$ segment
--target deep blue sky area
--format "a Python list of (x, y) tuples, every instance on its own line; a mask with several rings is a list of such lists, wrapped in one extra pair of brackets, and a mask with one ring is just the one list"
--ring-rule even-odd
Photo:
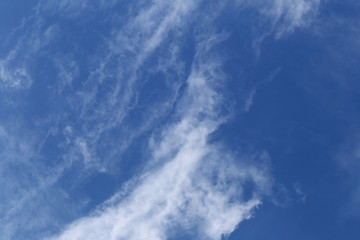
[(262, 239), (277, 240), (360, 240), (360, 83), (358, 79), (360, 75), (360, 4), (356, 1), (299, 0), (209, 1), (196, 0), (152, 1), (4, 0), (0, 5), (0, 240), (26, 239), (33, 240), (165, 240), (190, 239), (219, 240), (258, 240)]

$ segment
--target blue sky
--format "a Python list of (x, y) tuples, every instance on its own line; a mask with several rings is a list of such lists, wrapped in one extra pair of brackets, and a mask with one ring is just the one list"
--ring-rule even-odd
[(360, 3), (352, 0), (255, 0), (217, 1), (183, 0), (126, 1), (114, 0), (89, 1), (65, 0), (1, 0), (0, 8), (0, 239), (39, 239), (58, 240), (87, 239), (125, 240), (199, 239), (210, 240), (265, 239), (360, 240), (360, 124), (359, 66), (360, 54)]

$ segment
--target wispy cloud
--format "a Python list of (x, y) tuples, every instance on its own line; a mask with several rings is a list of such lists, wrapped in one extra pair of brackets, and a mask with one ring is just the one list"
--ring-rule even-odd
[[(43, 119), (37, 119), (29, 124), (38, 128), (21, 133), (0, 128), (0, 142), (5, 150), (1, 155), (1, 172), (11, 167), (13, 159), (23, 176), (15, 176), (16, 170), (10, 170), (0, 181), (4, 182), (1, 213), (2, 232), (10, 239), (30, 232), (39, 231), (33, 238), (47, 236), (60, 229), (64, 230), (55, 239), (164, 239), (171, 236), (171, 229), (180, 228), (215, 240), (230, 234), (240, 222), (253, 216), (254, 210), (260, 205), (263, 195), (268, 193), (271, 183), (267, 167), (254, 164), (254, 158), (267, 159), (266, 153), (240, 160), (216, 143), (208, 143), (209, 136), (230, 117), (224, 112), (225, 96), (221, 90), (226, 75), (222, 72), (221, 57), (217, 57), (213, 51), (216, 45), (230, 35), (207, 33), (215, 17), (223, 9), (215, 8), (200, 17), (196, 14), (204, 2), (200, 1), (171, 1), (159, 0), (150, 2), (139, 2), (127, 5), (129, 11), (120, 17), (115, 13), (105, 20), (113, 27), (103, 34), (94, 54), (80, 64), (76, 51), (72, 51), (82, 47), (83, 41), (75, 41), (72, 49), (51, 50), (45, 58), (50, 62), (48, 66), (54, 68), (53, 83), (48, 104), (49, 110)], [(69, 29), (60, 22), (54, 25), (46, 24), (45, 17), (53, 14), (57, 17), (80, 18), (83, 11), (101, 11), (119, 3), (115, 1), (106, 1), (96, 4), (85, 1), (43, 1), (38, 5), (33, 17), (27, 19), (15, 32), (12, 37), (20, 36), (17, 42), (0, 61), (0, 90), (17, 89), (31, 89), (37, 80), (31, 75), (34, 71), (33, 57), (43, 54), (47, 44), (59, 44), (57, 38)], [(144, 132), (151, 136), (141, 177), (132, 179), (126, 190), (117, 192), (112, 198), (87, 217), (74, 216), (83, 204), (69, 198), (70, 190), (58, 183), (66, 172), (72, 170), (80, 175), (90, 169), (99, 172), (106, 172), (121, 161), (122, 155)], [(273, 19), (272, 31), (279, 37), (302, 25), (305, 15), (315, 6), (306, 1), (276, 1), (266, 10), (261, 10), (263, 15)], [(196, 45), (195, 58), (188, 61), (191, 65), (187, 71), (185, 60), (181, 57), (185, 31), (192, 34)], [(150, 93), (147, 88), (150, 83), (161, 85), (161, 94)], [(245, 106), (249, 110), (256, 92), (256, 87)], [(53, 147), (58, 154), (46, 153), (47, 146)], [(57, 220), (62, 208), (71, 209), (62, 213), (67, 216)], [(26, 225), (33, 216), (40, 216), (30, 225)], [(64, 229), (63, 223), (78, 219)], [(19, 132), (27, 128), (26, 124), (19, 125)], [(196, 24), (201, 26), (194, 30), (190, 29)], [(78, 178), (70, 184), (78, 185)], [(25, 136), (35, 136), (28, 140)], [(252, 191), (247, 191), (248, 184)], [(42, 67), (36, 66), (35, 71)]]
[(298, 1), (294, 0), (275, 0), (272, 4), (268, 9), (264, 8), (262, 12), (267, 16), (269, 16), (272, 20), (272, 28), (275, 32), (276, 38), (279, 38), (288, 33), (292, 33), (296, 28), (306, 26), (311, 21), (313, 16), (317, 13), (317, 9), (320, 3), (320, 0), (302, 0)]
[[(117, 153), (125, 150), (131, 143), (133, 139), (151, 126), (157, 118), (169, 110), (176, 99), (170, 91), (169, 100), (158, 104), (147, 112), (147, 121), (136, 128), (127, 129), (120, 126), (129, 111), (136, 106), (137, 83), (139, 79), (138, 72), (143, 62), (159, 45), (166, 37), (172, 26), (181, 25), (181, 17), (186, 9), (182, 9), (180, 1), (174, 5), (156, 2), (151, 7), (135, 16), (136, 20), (128, 20), (137, 24), (114, 30), (114, 38), (106, 41), (115, 43), (118, 35), (144, 32), (144, 36), (136, 43), (132, 43), (133, 35), (129, 35), (126, 41), (138, 49), (134, 52), (127, 53), (125, 49), (120, 51), (114, 50), (110, 44), (105, 56), (96, 56), (96, 61), (100, 63), (90, 75), (87, 81), (79, 88), (74, 87), (76, 93), (70, 90), (74, 78), (79, 76), (79, 67), (76, 61), (72, 56), (61, 58), (62, 54), (57, 54), (53, 57), (45, 56), (51, 60), (58, 71), (58, 80), (57, 88), (49, 103), (57, 107), (46, 119), (41, 119), (35, 124), (42, 129), (34, 134), (34, 139), (29, 142), (24, 138), (24, 134), (12, 133), (12, 142), (19, 142), (20, 146), (26, 146), (31, 153), (24, 154), (18, 150), (13, 150), (7, 144), (3, 145), (4, 151), (1, 162), (4, 172), (14, 161), (25, 177), (14, 175), (17, 171), (10, 171), (2, 180), (7, 189), (2, 188), (7, 194), (2, 196), (2, 201), (4, 208), (0, 215), (2, 223), (1, 231), (6, 238), (21, 237), (23, 233), (32, 229), (34, 239), (38, 236), (35, 232), (40, 230), (47, 231), (47, 227), (54, 227), (57, 221), (50, 220), (54, 215), (55, 208), (47, 212), (39, 211), (39, 219), (49, 219), (49, 221), (33, 221), (33, 225), (24, 226), (34, 214), (28, 211), (35, 211), (43, 204), (48, 207), (57, 197), (51, 197), (53, 192), (62, 193), (62, 188), (56, 185), (66, 171), (74, 167), (72, 163), (81, 159), (86, 167), (94, 168), (102, 172), (107, 165), (107, 160), (98, 156), (96, 151), (98, 143), (104, 140), (110, 141), (115, 140), (111, 147), (107, 149), (109, 158)], [(27, 19), (17, 30), (20, 36), (16, 44), (6, 57), (1, 60), (1, 86), (4, 91), (10, 87), (19, 89), (30, 88), (36, 79), (32, 79), (28, 71), (33, 65), (31, 59), (49, 43), (56, 29), (61, 30), (63, 26), (51, 26), (47, 28), (43, 18), (44, 5), (39, 5), (34, 16)], [(158, 71), (178, 70), (179, 64), (175, 57), (176, 51), (172, 48), (168, 55), (164, 55), (164, 59), (169, 56), (173, 61), (160, 60), (156, 67)], [(112, 87), (104, 99), (97, 95), (99, 89), (103, 87), (102, 83), (109, 84), (109, 79)], [(51, 154), (44, 152), (49, 144), (59, 144), (55, 147), (60, 150), (60, 155), (55, 157)], [(77, 4), (66, 4), (52, 9), (65, 12), (72, 8), (86, 8)], [(105, 139), (113, 129), (119, 131), (118, 139)], [(181, 85), (181, 81), (171, 83), (169, 90), (177, 92)], [(76, 110), (65, 114), (58, 112), (68, 107), (67, 103)], [(5, 143), (9, 141), (9, 135), (5, 131), (1, 138)], [(64, 196), (57, 195), (58, 200), (62, 198), (64, 205), (68, 200), (64, 190)], [(72, 105), (71, 98), (75, 95), (80, 96), (79, 101)], [(70, 114), (77, 120), (63, 124)], [(149, 21), (156, 19), (157, 23), (147, 30)], [(56, 139), (55, 143), (49, 143), (51, 138), (61, 139), (64, 136), (65, 142)], [(13, 185), (5, 184), (13, 178)], [(26, 130), (22, 124), (18, 129)], [(81, 105), (78, 112), (76, 105)], [(64, 104), (59, 104), (64, 100)]]
[(306, 202), (306, 197), (307, 197), (305, 193), (303, 191), (300, 183), (295, 183), (294, 182), (293, 187), (298, 199), (297, 198), (297, 202), (305, 204)]
[[(66, 194), (57, 188), (53, 188), (49, 189), (57, 180), (62, 169), (49, 169), (41, 162), (36, 147), (38, 143), (38, 137), (29, 135), (28, 132), (23, 131), (19, 135), (19, 124), (14, 120), (12, 124), (7, 124), (6, 129), (0, 126), (0, 180), (1, 188), (0, 199), (1, 203), (0, 212), (0, 221), (1, 225), (0, 230), (3, 239), (23, 238), (23, 233), (27, 231), (32, 231), (32, 239), (39, 235), (39, 229), (46, 230), (49, 225), (46, 221), (31, 221), (34, 217), (51, 221), (55, 224), (59, 222), (52, 218), (54, 212), (60, 210), (55, 208), (47, 212), (49, 205), (44, 206), (44, 203), (54, 203), (65, 206), (65, 200), (60, 204), (61, 200), (66, 199)], [(46, 207), (39, 211), (35, 210), (42, 207)]]
[(244, 111), (247, 112), (249, 111), (254, 102), (254, 99), (259, 88), (260, 88), (265, 85), (270, 83), (276, 76), (281, 70), (281, 68), (278, 68), (272, 72), (268, 77), (257, 84), (252, 88), (249, 94), (249, 95), (245, 101), (244, 107)]
[[(217, 36), (200, 43), (191, 74), (187, 81), (187, 89), (180, 102), (177, 112), (179, 116), (175, 123), (169, 125), (160, 135), (159, 140), (153, 143), (153, 157), (150, 165), (161, 162), (161, 167), (157, 167), (142, 177), (137, 185), (133, 187), (127, 197), (118, 199), (115, 198), (92, 215), (79, 220), (70, 225), (63, 233), (52, 239), (165, 239), (171, 236), (170, 229), (175, 227), (187, 230), (195, 230), (199, 235), (211, 239), (219, 239), (230, 234), (236, 227), (238, 223), (251, 217), (254, 209), (261, 203), (261, 195), (268, 190), (268, 177), (266, 169), (259, 169), (249, 165), (237, 166), (227, 153), (222, 151), (215, 145), (207, 144), (208, 136), (222, 123), (222, 119), (219, 115), (218, 109), (221, 102), (221, 94), (211, 87), (219, 81), (223, 81), (222, 75), (217, 74), (219, 63), (208, 60), (210, 46), (216, 43)], [(253, 193), (246, 199), (242, 188), (246, 181), (254, 183)]]
[(260, 51), (260, 47), (265, 38), (273, 34), (276, 39), (279, 39), (295, 31), (295, 29), (305, 27), (309, 25), (314, 19), (318, 11), (319, 5), (320, 7), (321, 0), (286, 0), (264, 1), (260, 0), (249, 3), (250, 6), (255, 6), (263, 17), (260, 18), (259, 25), (254, 29), (256, 32), (256, 36), (253, 42), (253, 44), (259, 55)]
[[(127, 128), (118, 128), (121, 124), (126, 126), (128, 115), (142, 107), (138, 104), (139, 90), (146, 82), (140, 71), (144, 66), (144, 62), (160, 45), (164, 40), (168, 38), (169, 32), (179, 27), (180, 29), (196, 3), (191, 2), (177, 1), (170, 3), (155, 0), (148, 8), (142, 9), (138, 15), (128, 17), (128, 23), (122, 27), (113, 29), (111, 37), (106, 39), (107, 55), (98, 57), (99, 65), (93, 69), (83, 88), (77, 90), (77, 97), (73, 105), (74, 109), (79, 108), (78, 116), (79, 122), (83, 127), (80, 131), (81, 137), (88, 147), (95, 150), (102, 137), (115, 129), (125, 137), (114, 141), (121, 142), (122, 147), (117, 148), (116, 153), (109, 154), (112, 156), (121, 152), (131, 143), (132, 139), (147, 129), (172, 106), (171, 101), (173, 94), (168, 94), (170, 102), (168, 100), (158, 103), (157, 107), (146, 110), (143, 114), (148, 116), (147, 122), (126, 134)], [(174, 59), (174, 52), (170, 48), (168, 53), (158, 59), (162, 66), (156, 66), (157, 71), (168, 71), (172, 68), (176, 73), (180, 62), (169, 62), (164, 59)], [(106, 164), (106, 160), (97, 161), (98, 156), (94, 153), (89, 155), (94, 161), (87, 162), (95, 164)], [(169, 91), (172, 93), (177, 91), (181, 83), (175, 83), (179, 80), (175, 78)], [(108, 89), (105, 96), (102, 92), (104, 88)], [(150, 64), (145, 67), (155, 69)]]
[(346, 218), (356, 217), (360, 217), (360, 212), (358, 206), (360, 203), (360, 179), (358, 175), (360, 168), (360, 143), (358, 133), (359, 132), (352, 129), (353, 133), (349, 134), (346, 140), (342, 144), (339, 148), (334, 158), (340, 169), (343, 173), (347, 173), (344, 175), (343, 184), (344, 188), (347, 190), (345, 199), (342, 203), (339, 210), (339, 215)]
[[(56, 31), (56, 26), (45, 26), (40, 18), (30, 18), (23, 20), (22, 25), (17, 28), (16, 31), (23, 31), (21, 38), (17, 39), (16, 44), (11, 47), (6, 56), (0, 59), (0, 90), (4, 91), (12, 89), (15, 90), (27, 89), (32, 86), (33, 80), (28, 69), (31, 62), (30, 59), (48, 44)], [(16, 38), (10, 34), (10, 39), (4, 39), (5, 42), (14, 41), (12, 38)]]

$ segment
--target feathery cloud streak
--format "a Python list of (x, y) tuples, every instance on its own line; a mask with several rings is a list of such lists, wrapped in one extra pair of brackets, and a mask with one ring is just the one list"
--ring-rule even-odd
[[(216, 14), (221, 14), (222, 8), (208, 14), (203, 13), (200, 22), (196, 13), (204, 3), (200, 1), (158, 1), (148, 3), (141, 2), (133, 6), (135, 15), (130, 14), (118, 19), (105, 19), (113, 25), (117, 24), (99, 49), (100, 55), (95, 57), (95, 64), (90, 66), (88, 78), (79, 84), (79, 65), (75, 60), (77, 52), (60, 59), (63, 55), (57, 53), (53, 61), (58, 71), (59, 87), (51, 103), (60, 102), (41, 124), (49, 127), (46, 136), (39, 136), (31, 146), (43, 146), (48, 140), (49, 132), (64, 139), (60, 144), (59, 164), (49, 165), (50, 171), (31, 170), (42, 169), (29, 153), (25, 158), (32, 168), (27, 168), (37, 179), (32, 186), (26, 186), (21, 190), (32, 194), (23, 194), (13, 211), (5, 213), (5, 220), (19, 213), (35, 198), (41, 202), (35, 206), (30, 204), (35, 210), (42, 204), (47, 204), (45, 199), (36, 198), (40, 192), (47, 196), (58, 190), (55, 186), (65, 170), (75, 168), (72, 163), (80, 160), (85, 167), (80, 172), (91, 168), (97, 171), (107, 171), (109, 162), (121, 162), (121, 155), (137, 136), (150, 129), (176, 106), (175, 114), (159, 136), (155, 136), (150, 145), (152, 156), (147, 159), (149, 167), (137, 184), (125, 193), (125, 198), (119, 198), (101, 207), (91, 216), (80, 219), (71, 224), (57, 239), (144, 239), (163, 239), (171, 236), (170, 229), (178, 227), (189, 230), (194, 229), (206, 238), (218, 239), (231, 233), (239, 222), (252, 216), (252, 211), (261, 203), (261, 195), (269, 191), (267, 172), (252, 165), (235, 166), (234, 157), (216, 145), (207, 143), (209, 136), (229, 117), (222, 112), (225, 97), (220, 90), (225, 77), (221, 72), (221, 61), (215, 60), (212, 51), (224, 35), (209, 34), (199, 37), (194, 30), (194, 37), (198, 41), (190, 75), (186, 77), (180, 60), (182, 33), (192, 24), (200, 28), (212, 24)], [(25, 50), (16, 46), (0, 63), (2, 89), (23, 87), (29, 89), (36, 80), (27, 70), (31, 68), (30, 59), (38, 53), (44, 44), (59, 44), (54, 36), (67, 29), (60, 24), (47, 28), (36, 28), (42, 25), (43, 20), (41, 16), (34, 23), (34, 34), (25, 34), (22, 39), (32, 35), (35, 44)], [(276, 1), (267, 7), (254, 6), (280, 26), (274, 30), (280, 36), (301, 25), (307, 12), (312, 8), (308, 1), (296, 2), (296, 8), (292, 1)], [(160, 84), (166, 85), (167, 92), (166, 96), (146, 105), (141, 100), (141, 90), (149, 79), (145, 78), (150, 71), (163, 73), (168, 79)], [(63, 16), (68, 15), (74, 19), (87, 9), (93, 9), (93, 4), (67, 1), (56, 4), (50, 1), (37, 9), (37, 15), (49, 8)], [(243, 194), (242, 186), (250, 181), (255, 183), (254, 193), (250, 199)], [(134, 124), (130, 115), (142, 108), (138, 123)], [(36, 152), (37, 157), (48, 157), (41, 147)], [(9, 231), (19, 231), (15, 226), (19, 223), (14, 221)], [(7, 202), (16, 197), (4, 196)], [(116, 3), (110, 2), (101, 6), (105, 7)], [(138, 228), (134, 228), (134, 222), (140, 223)], [(57, 112), (59, 105), (63, 113)], [(155, 57), (157, 64), (151, 63)]]
[[(187, 81), (187, 89), (179, 105), (178, 112), (180, 119), (165, 129), (159, 142), (154, 145), (152, 161), (166, 160), (163, 166), (147, 174), (126, 198), (111, 202), (111, 206), (106, 206), (92, 216), (77, 221), (68, 227), (57, 239), (166, 239), (172, 234), (168, 231), (173, 227), (181, 227), (188, 230), (195, 227), (200, 235), (209, 239), (221, 239), (222, 236), (230, 234), (241, 221), (250, 217), (253, 209), (261, 203), (260, 197), (267, 186), (268, 177), (265, 172), (250, 166), (236, 167), (231, 159), (227, 159), (226, 153), (219, 151), (216, 146), (207, 144), (207, 138), (222, 122), (218, 112), (219, 104), (221, 104), (221, 95), (211, 87), (219, 81), (223, 81), (222, 76), (217, 73), (220, 64), (207, 60), (211, 46), (218, 37), (216, 36), (199, 44), (192, 71)], [(242, 185), (246, 181), (253, 181), (257, 187), (253, 190), (261, 195), (254, 193), (250, 199), (244, 200), (242, 190)]]

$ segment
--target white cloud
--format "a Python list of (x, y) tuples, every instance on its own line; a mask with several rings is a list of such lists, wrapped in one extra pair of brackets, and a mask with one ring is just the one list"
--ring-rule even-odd
[(281, 70), (281, 68), (277, 68), (266, 78), (258, 83), (251, 89), (249, 94), (246, 100), (245, 99), (244, 110), (246, 112), (248, 112), (253, 104), (254, 103), (254, 99), (258, 90), (259, 89), (265, 85), (266, 85), (273, 81), (273, 80)]
[[(220, 64), (209, 60), (209, 52), (220, 37), (219, 36), (200, 43), (192, 72), (187, 81), (187, 89), (179, 105), (178, 111), (179, 119), (164, 130), (158, 140), (153, 143), (153, 157), (149, 164), (148, 171), (130, 191), (125, 198), (114, 198), (92, 215), (78, 220), (67, 227), (63, 233), (51, 239), (98, 239), (127, 239), (131, 240), (150, 239), (165, 239), (171, 235), (169, 229), (179, 227), (186, 230), (195, 229), (198, 234), (209, 239), (219, 239), (230, 234), (236, 227), (238, 223), (251, 217), (254, 209), (261, 203), (261, 195), (267, 190), (269, 182), (265, 169), (259, 169), (245, 164), (240, 167), (224, 152), (215, 145), (207, 144), (207, 137), (223, 122), (218, 110), (221, 103), (221, 95), (212, 88), (219, 81), (223, 81), (221, 71), (215, 68)], [(255, 186), (253, 195), (246, 200), (242, 188), (245, 181), (253, 181)]]
[(75, 60), (73, 60), (71, 56), (67, 56), (53, 60), (55, 65), (58, 70), (59, 86), (56, 87), (56, 91), (59, 96), (65, 88), (67, 87), (69, 88), (71, 87), (74, 80), (75, 79), (79, 76), (79, 67)]
[[(127, 16), (127, 23), (120, 27), (113, 29), (111, 36), (105, 40), (107, 45), (106, 54), (102, 56), (97, 56), (98, 65), (91, 72), (83, 87), (77, 91), (75, 100), (70, 103), (75, 109), (79, 107), (78, 118), (83, 126), (79, 131), (80, 136), (73, 137), (81, 137), (89, 149), (97, 149), (102, 137), (115, 129), (121, 133), (118, 141), (119, 146), (109, 156), (120, 154), (131, 144), (132, 140), (148, 129), (172, 107), (175, 100), (174, 96), (182, 84), (178, 76), (174, 76), (169, 87), (166, 101), (159, 102), (151, 109), (147, 108), (143, 113), (148, 115), (146, 122), (130, 130), (125, 127), (118, 128), (127, 124), (126, 119), (132, 111), (138, 107), (139, 88), (146, 83), (141, 74), (144, 63), (155, 50), (161, 47), (161, 43), (168, 38), (171, 31), (185, 27), (187, 21), (197, 2), (189, 1), (175, 1), (170, 3), (166, 1), (155, 1), (148, 4), (146, 8), (139, 10), (139, 14)], [(155, 71), (166, 71), (173, 70), (178, 73), (181, 62), (176, 59), (177, 52), (172, 48), (167, 49), (165, 54), (159, 58)], [(93, 167), (97, 168), (102, 164), (101, 169), (106, 168), (107, 160), (103, 159), (99, 161), (92, 161)], [(101, 95), (100, 90), (104, 85), (108, 90), (105, 97)], [(96, 151), (92, 151), (92, 159), (98, 159)], [(169, 57), (173, 61), (168, 61)]]
[(251, 90), (249, 95), (245, 102), (244, 111), (247, 112), (248, 112), (253, 104), (254, 98), (256, 94), (256, 90), (257, 92), (256, 88)]
[[(30, 18), (23, 21), (22, 25), (16, 28), (16, 31), (24, 31), (20, 38), (15, 40), (16, 44), (10, 48), (6, 57), (0, 59), (0, 90), (5, 91), (10, 89), (15, 90), (22, 90), (30, 88), (34, 80), (29, 73), (28, 65), (31, 63), (31, 59), (43, 48), (50, 42), (56, 32), (56, 26), (44, 27), (41, 19), (37, 18), (33, 20)], [(8, 42), (14, 41), (10, 33), (9, 39), (3, 39)]]
[(12, 89), (25, 89), (30, 87), (32, 83), (32, 80), (30, 76), (25, 67), (21, 66), (11, 66), (11, 62), (15, 57), (15, 53), (13, 50), (5, 59), (1, 59), (0, 62), (0, 88), (4, 90), (9, 88)]
[(305, 193), (304, 193), (302, 189), (301, 184), (296, 182), (296, 183), (293, 184), (293, 187), (297, 196), (297, 202), (305, 204), (306, 202), (306, 197), (307, 197)]
[(358, 217), (360, 216), (360, 212), (358, 207), (360, 203), (360, 179), (359, 175), (360, 167), (360, 140), (359, 135), (357, 129), (352, 129), (352, 133), (347, 135), (347, 137), (339, 147), (335, 156), (334, 155), (335, 163), (339, 165), (339, 170), (345, 174), (341, 182), (344, 189), (349, 190), (343, 195), (345, 195), (339, 207), (340, 216), (345, 218)]
[(320, 0), (275, 0), (272, 5), (269, 9), (263, 9), (263, 14), (270, 17), (273, 22), (273, 28), (275, 32), (277, 38), (283, 37), (282, 36), (287, 33), (292, 33), (296, 28), (305, 26), (311, 21), (314, 14), (316, 14), (318, 7), (320, 3)]
[(260, 21), (260, 25), (256, 27), (262, 30), (256, 29), (257, 33), (255, 38), (253, 44), (258, 55), (260, 54), (260, 48), (261, 44), (265, 38), (273, 34), (277, 40), (289, 34), (293, 33), (296, 29), (308, 26), (314, 19), (318, 11), (319, 5), (320, 7), (321, 0), (279, 0), (269, 1), (258, 0), (247, 4), (253, 6), (258, 9), (262, 17)]
[[(24, 131), (18, 121), (13, 120), (11, 123), (0, 127), (0, 199), (1, 203), (0, 210), (0, 231), (3, 239), (14, 239), (18, 236), (24, 237), (19, 232), (32, 230), (34, 234), (40, 228), (49, 226), (47, 222), (42, 222), (41, 219), (47, 219), (56, 222), (52, 217), (52, 212), (58, 211), (55, 209), (49, 210), (50, 203), (54, 203), (64, 198), (62, 191), (55, 191), (55, 188), (50, 188), (57, 180), (62, 170), (61, 168), (50, 169), (45, 167), (39, 160), (39, 154), (36, 150), (39, 144), (38, 137), (29, 135), (27, 131)], [(34, 218), (40, 219), (34, 222)]]
[[(221, 63), (212, 60), (211, 48), (218, 42), (224, 39), (223, 35), (204, 35), (205, 40), (198, 47), (191, 74), (184, 84), (184, 75), (176, 40), (168, 46), (169, 35), (181, 36), (181, 32), (193, 23), (199, 1), (171, 1), (159, 0), (144, 4), (145, 9), (138, 9), (135, 3), (136, 15), (125, 15), (126, 23), (111, 21), (119, 27), (114, 28), (110, 37), (105, 39), (106, 45), (102, 56), (96, 56), (95, 65), (87, 80), (81, 83), (79, 87), (61, 100), (70, 105), (70, 111), (65, 114), (55, 112), (38, 125), (47, 128), (52, 123), (55, 129), (63, 129), (62, 133), (53, 134), (65, 138), (60, 158), (63, 162), (48, 168), (30, 163), (26, 173), (36, 175), (30, 185), (19, 188), (23, 191), (21, 197), (10, 191), (5, 198), (12, 211), (5, 211), (4, 225), (10, 239), (32, 217), (32, 212), (56, 202), (50, 195), (59, 190), (54, 186), (65, 170), (72, 167), (72, 162), (82, 156), (85, 166), (104, 172), (110, 157), (125, 151), (135, 138), (153, 126), (176, 105), (175, 122), (171, 123), (158, 135), (154, 134), (151, 145), (152, 152), (142, 177), (138, 179), (134, 178), (127, 191), (120, 192), (90, 216), (79, 219), (65, 229), (56, 239), (163, 239), (170, 235), (169, 228), (178, 227), (188, 230), (196, 229), (198, 233), (211, 239), (220, 239), (234, 230), (238, 223), (252, 216), (254, 210), (261, 202), (261, 195), (268, 191), (269, 179), (265, 170), (249, 164), (237, 164), (237, 159), (215, 144), (207, 144), (207, 138), (228, 118), (221, 113), (223, 97), (216, 86), (222, 85)], [(37, 9), (37, 15), (29, 33), (25, 32), (17, 45), (0, 63), (1, 87), (29, 88), (34, 80), (28, 72), (28, 65), (33, 57), (50, 42), (58, 29), (56, 25), (46, 28), (41, 17), (42, 11), (50, 10), (77, 17), (82, 10), (91, 8), (89, 1), (50, 1)], [(126, 119), (131, 111), (139, 106), (139, 87), (146, 82), (142, 73), (147, 60), (159, 49), (165, 49), (152, 70), (161, 72), (174, 71), (176, 76), (167, 82), (169, 95), (155, 104), (143, 116), (146, 121), (131, 128)], [(301, 25), (310, 5), (303, 0), (290, 7), (290, 1), (275, 1), (272, 11), (264, 11), (264, 15), (273, 18), (279, 37)], [(79, 76), (79, 67), (73, 59), (55, 59), (61, 89), (72, 86), (75, 78)], [(22, 157), (28, 162), (33, 156), (42, 157), (40, 151), (50, 134), (35, 133), (39, 138), (27, 147), (33, 152)], [(39, 215), (47, 220), (33, 222), (32, 229), (37, 224), (45, 226), (55, 220), (50, 211)], [(255, 183), (254, 193), (250, 198), (246, 198), (242, 188), (247, 180)], [(97, 155), (98, 145), (114, 144), (107, 149), (110, 153), (101, 160)], [(206, 19), (202, 19), (205, 25), (211, 25), (211, 18), (216, 13), (211, 13)], [(106, 139), (113, 130), (117, 130), (116, 139)], [(111, 6), (115, 1), (103, 2), (100, 6)], [(105, 95), (99, 94), (102, 87), (108, 88)], [(21, 180), (20, 176), (14, 182), (13, 189)], [(283, 26), (280, 19), (286, 19), (289, 23)], [(62, 123), (70, 118), (75, 118), (74, 122)], [(179, 95), (179, 88), (187, 89)], [(14, 215), (23, 220), (12, 220)], [(13, 155), (21, 159), (22, 155), (18, 153)], [(8, 151), (9, 156), (16, 150)], [(67, 198), (65, 194), (60, 199)]]

